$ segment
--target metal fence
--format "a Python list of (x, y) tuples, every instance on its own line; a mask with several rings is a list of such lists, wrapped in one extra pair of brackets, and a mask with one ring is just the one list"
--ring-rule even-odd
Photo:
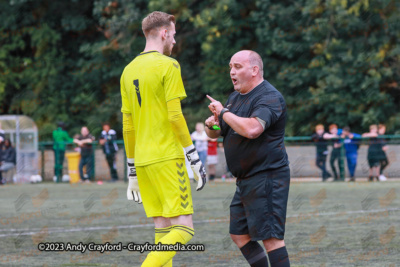
[[(285, 144), (289, 159), (292, 177), (321, 177), (321, 172), (315, 165), (316, 150), (315, 145), (310, 136), (299, 136), (295, 137), (285, 137)], [(400, 160), (397, 156), (400, 152), (400, 135), (386, 135), (378, 137), (384, 139), (389, 148), (386, 152), (389, 161), (389, 165), (386, 170), (386, 177), (400, 177)], [(52, 148), (54, 142), (39, 142), (39, 167), (40, 173), (44, 180), (52, 180), (54, 175), (54, 154)], [(111, 179), (109, 169), (104, 155), (98, 142), (93, 142), (93, 176), (95, 180), (107, 180)], [(356, 177), (367, 177), (368, 171), (367, 152), (370, 138), (359, 138), (360, 144), (360, 148), (358, 151), (358, 161), (356, 171)], [(123, 140), (118, 140), (117, 143), (119, 150), (117, 153), (116, 162), (119, 179), (127, 181), (126, 157)], [(220, 177), (226, 173), (226, 164), (223, 147), (218, 147), (218, 154), (217, 177)], [(339, 164), (344, 167), (340, 171), (341, 178), (348, 177), (346, 158), (344, 146), (341, 146), (341, 154), (339, 160), (344, 164)], [(330, 170), (330, 155), (332, 147), (332, 143), (342, 139), (328, 141), (329, 149), (329, 154), (326, 163), (327, 169)], [(66, 152), (74, 151), (75, 145), (71, 143), (68, 143)], [(67, 158), (64, 162), (64, 174), (68, 174)], [(222, 143), (222, 138), (219, 138), (218, 142)]]
[[(311, 136), (299, 136), (297, 137), (286, 137), (285, 142), (286, 150), (288, 154), (290, 162), (291, 174), (292, 177), (321, 177), (321, 171), (316, 165), (316, 152), (315, 143), (311, 138)], [(378, 138), (384, 140), (389, 149), (386, 152), (389, 163), (384, 174), (388, 177), (400, 177), (400, 160), (397, 156), (400, 152), (400, 135), (383, 135)], [(355, 177), (368, 177), (369, 166), (367, 158), (368, 152), (368, 147), (371, 143), (371, 139), (375, 142), (377, 141), (370, 138), (353, 138), (358, 141), (360, 146), (358, 150), (357, 164), (355, 173)], [(341, 180), (349, 176), (348, 168), (346, 158), (346, 152), (344, 147), (342, 144), (340, 151), (340, 155), (339, 160), (341, 164), (335, 163), (336, 167), (341, 166), (343, 167), (339, 170)], [(327, 170), (331, 170), (330, 162), (333, 142), (339, 142), (343, 143), (344, 139), (340, 138), (336, 139), (332, 139), (327, 141), (329, 151), (326, 163)]]

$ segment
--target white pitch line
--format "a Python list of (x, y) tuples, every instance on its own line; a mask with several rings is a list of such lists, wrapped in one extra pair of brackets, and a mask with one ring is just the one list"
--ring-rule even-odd
[[(47, 233), (66, 233), (71, 232), (94, 231), (100, 230), (123, 229), (141, 228), (150, 227), (154, 227), (154, 224), (140, 224), (138, 225), (133, 225), (111, 226), (85, 227), (79, 228), (71, 228), (71, 229), (60, 227), (48, 228)], [(389, 209), (363, 210), (337, 212), (315, 213), (311, 212), (307, 212), (303, 214), (299, 214), (288, 216), (286, 217), (289, 218), (304, 217), (305, 215), (310, 214), (317, 216), (345, 215), (351, 214), (370, 213), (375, 213), (387, 211), (400, 211), (400, 208), (393, 208)], [(40, 233), (44, 228), (22, 229), (17, 229), (0, 229), (0, 231), (19, 232), (17, 233), (13, 233), (1, 234), (0, 237), (6, 237), (24, 235), (32, 235)], [(194, 221), (194, 224), (213, 223), (224, 222), (228, 222), (228, 219), (210, 219), (206, 220)], [(24, 231), (30, 231), (28, 232), (22, 232)]]

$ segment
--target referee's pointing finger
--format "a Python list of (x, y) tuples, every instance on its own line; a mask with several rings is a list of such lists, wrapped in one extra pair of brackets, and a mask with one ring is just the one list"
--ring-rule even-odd
[(206, 95), (208, 99), (212, 102), (216, 102), (218, 100), (213, 99), (211, 96), (207, 95)]

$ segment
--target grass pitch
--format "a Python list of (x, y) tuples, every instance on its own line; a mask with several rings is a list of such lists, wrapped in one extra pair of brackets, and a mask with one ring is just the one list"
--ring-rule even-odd
[[(32, 185), (8, 185), (0, 187), (0, 266), (139, 266), (147, 254), (126, 251), (118, 252), (40, 252), (37, 247), (40, 242), (103, 243), (154, 242), (154, 227), (151, 219), (146, 218), (142, 205), (126, 201), (126, 187), (125, 183), (102, 184), (82, 184), (76, 185), (44, 183)], [(292, 266), (395, 266), (399, 263), (400, 241), (400, 215), (399, 182), (389, 182), (383, 183), (300, 183), (292, 182), (289, 197), (285, 240)], [(206, 251), (202, 252), (179, 252), (174, 259), (174, 266), (248, 266), (241, 254), (229, 238), (229, 205), (235, 190), (235, 183), (223, 182), (208, 183), (202, 191), (196, 192), (192, 183), (192, 190), (194, 206), (195, 236), (190, 243), (205, 244)]]

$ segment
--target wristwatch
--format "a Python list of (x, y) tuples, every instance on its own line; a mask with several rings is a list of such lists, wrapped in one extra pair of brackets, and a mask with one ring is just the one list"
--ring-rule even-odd
[(221, 120), (223, 118), (223, 114), (226, 112), (229, 112), (229, 109), (227, 108), (223, 108), (220, 113)]

